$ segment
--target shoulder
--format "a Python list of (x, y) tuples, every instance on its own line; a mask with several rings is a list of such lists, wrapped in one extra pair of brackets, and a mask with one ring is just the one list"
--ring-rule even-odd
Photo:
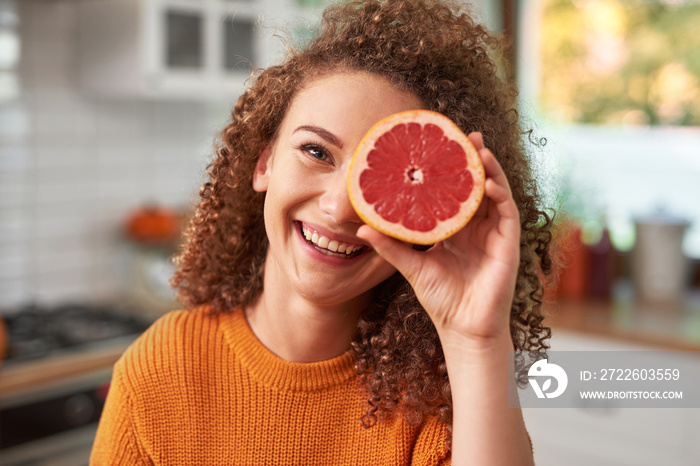
[(147, 331), (143, 334), (141, 339), (155, 338), (164, 336), (177, 337), (182, 337), (187, 330), (195, 331), (216, 321), (216, 316), (211, 314), (207, 307), (199, 307), (191, 310), (177, 310), (169, 312), (155, 321)]
[(196, 368), (200, 358), (207, 357), (206, 346), (215, 343), (222, 344), (222, 337), (216, 337), (219, 332), (219, 318), (209, 314), (207, 308), (199, 308), (191, 310), (179, 310), (168, 313), (155, 322), (127, 349), (115, 366), (115, 372), (122, 375), (134, 385), (141, 381), (167, 378), (176, 372)]
[(204, 331), (209, 331), (212, 326), (216, 326), (216, 317), (209, 315), (206, 308), (199, 308), (191, 310), (180, 310), (169, 312), (152, 324), (131, 346), (124, 355), (133, 355), (133, 353), (158, 351), (164, 349), (175, 349), (182, 344), (197, 338)]

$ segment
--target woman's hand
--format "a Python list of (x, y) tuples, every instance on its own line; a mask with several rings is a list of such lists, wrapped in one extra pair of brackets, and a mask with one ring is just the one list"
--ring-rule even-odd
[(534, 465), (533, 457), (520, 410), (510, 408), (510, 400), (517, 397), (509, 369), (509, 350), (513, 349), (509, 328), (509, 321), (520, 259), (520, 224), (519, 213), (504, 172), (489, 149), (484, 147), (481, 134), (473, 133), (468, 136), (479, 152), (486, 171), (485, 196), (475, 215), (461, 231), (425, 252), (414, 251), (411, 246), (384, 235), (365, 225), (358, 230), (358, 236), (368, 241), (380, 255), (398, 269), (410, 283), (435, 325), (444, 351), (452, 394), (453, 414), (453, 437), (452, 464), (507, 465)]
[(486, 176), (485, 195), (475, 215), (461, 231), (424, 252), (414, 250), (411, 246), (384, 235), (364, 224), (358, 231), (358, 236), (370, 242), (373, 248), (408, 280), (421, 303), (431, 317), (442, 340), (453, 337), (479, 345), (509, 337), (509, 320), (519, 264), (520, 238), (520, 224), (519, 213), (504, 172), (490, 150), (484, 147), (482, 134), (472, 132), (468, 137), (477, 149), (484, 165)]

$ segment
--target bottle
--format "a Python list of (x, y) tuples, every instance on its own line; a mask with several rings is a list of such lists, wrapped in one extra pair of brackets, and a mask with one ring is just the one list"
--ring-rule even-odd
[(611, 241), (609, 229), (604, 225), (600, 240), (589, 247), (591, 260), (590, 275), (590, 296), (599, 299), (609, 299), (613, 283), (615, 278), (616, 252)]
[(582, 229), (579, 223), (574, 221), (568, 221), (563, 227), (563, 233), (561, 241), (562, 266), (559, 276), (559, 281), (557, 291), (557, 297), (567, 299), (580, 300), (587, 297), (589, 290), (590, 268), (591, 264), (590, 257), (590, 251), (583, 242), (582, 237)]

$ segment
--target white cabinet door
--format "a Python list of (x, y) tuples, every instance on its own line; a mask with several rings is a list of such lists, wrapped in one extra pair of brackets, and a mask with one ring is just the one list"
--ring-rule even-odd
[(78, 3), (79, 71), (81, 87), (89, 91), (105, 95), (159, 98), (177, 98), (215, 100), (230, 100), (243, 93), (245, 82), (255, 68), (268, 66), (279, 59), (282, 46), (271, 46), (270, 42), (282, 20), (288, 18), (304, 18), (305, 10), (298, 10), (292, 1), (210, 0), (93, 0)]

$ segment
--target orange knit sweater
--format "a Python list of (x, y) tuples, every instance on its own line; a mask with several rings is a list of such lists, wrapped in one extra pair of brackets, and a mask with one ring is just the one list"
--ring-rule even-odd
[(254, 335), (241, 311), (212, 317), (202, 310), (172, 312), (160, 319), (133, 344), (115, 365), (112, 382), (91, 455), (91, 465), (402, 465), (447, 465), (451, 463), (445, 440), (445, 426), (432, 419), (419, 428), (409, 427), (400, 416), (367, 429), (362, 427), (359, 419), (366, 409), (366, 402), (354, 371), (352, 351), (331, 360), (308, 364), (290, 363), (279, 358), (264, 347)]

